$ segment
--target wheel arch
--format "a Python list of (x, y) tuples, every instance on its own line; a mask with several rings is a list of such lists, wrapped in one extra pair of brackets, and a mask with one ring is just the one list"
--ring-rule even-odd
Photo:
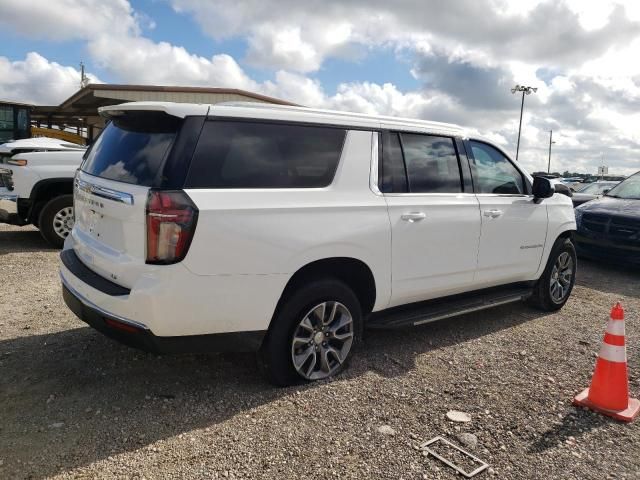
[(564, 225), (547, 238), (550, 240), (554, 240), (545, 242), (545, 247), (542, 259), (541, 260), (538, 271), (536, 272), (535, 281), (543, 274), (549, 260), (549, 257), (554, 247), (559, 239), (571, 239), (576, 231), (575, 226), (575, 222), (571, 223), (568, 223)]
[(60, 178), (50, 178), (41, 180), (34, 184), (30, 196), (30, 201), (31, 207), (28, 214), (29, 221), (37, 221), (40, 212), (43, 206), (49, 201), (58, 196), (70, 194), (73, 194), (73, 178), (62, 177)]
[(313, 280), (321, 278), (335, 278), (347, 284), (354, 292), (360, 302), (363, 315), (370, 313), (374, 306), (376, 299), (376, 284), (374, 275), (371, 269), (364, 261), (351, 257), (330, 257), (313, 261), (301, 267), (291, 276), (286, 284), (276, 307), (276, 314), (285, 300), (301, 286)]
[(566, 230), (564, 231), (559, 234), (554, 242), (554, 245), (556, 241), (561, 238), (567, 239), (571, 239), (575, 233), (577, 231), (574, 229), (572, 230)]

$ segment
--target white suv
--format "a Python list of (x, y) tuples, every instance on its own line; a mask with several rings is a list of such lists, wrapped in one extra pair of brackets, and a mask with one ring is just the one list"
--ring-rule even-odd
[(74, 182), (75, 225), (60, 257), (64, 299), (75, 314), (94, 328), (122, 342), (156, 352), (204, 352), (226, 350), (255, 350), (270, 381), (280, 385), (329, 377), (343, 369), (364, 328), (390, 328), (423, 323), (525, 299), (546, 310), (560, 309), (568, 299), (575, 280), (576, 256), (570, 237), (576, 227), (571, 199), (555, 193), (548, 179), (531, 177), (498, 148), (485, 140), (469, 138), (463, 129), (448, 124), (291, 107), (251, 104), (198, 105), (142, 102), (101, 108), (101, 114), (111, 121), (89, 151)]

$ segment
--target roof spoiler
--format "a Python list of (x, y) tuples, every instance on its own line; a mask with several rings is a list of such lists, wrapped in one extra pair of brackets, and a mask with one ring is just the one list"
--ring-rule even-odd
[(115, 105), (103, 106), (98, 109), (100, 116), (109, 119), (123, 115), (126, 111), (154, 111), (163, 112), (169, 115), (180, 118), (184, 118), (188, 116), (207, 116), (210, 106), (207, 104), (190, 104), (171, 102), (131, 102)]

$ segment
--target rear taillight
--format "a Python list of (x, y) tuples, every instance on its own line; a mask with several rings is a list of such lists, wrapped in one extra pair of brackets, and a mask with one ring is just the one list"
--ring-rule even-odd
[(150, 190), (147, 202), (146, 217), (147, 250), (146, 257), (146, 263), (155, 264), (172, 264), (183, 260), (187, 253), (196, 227), (198, 212), (197, 208), (185, 192), (181, 191), (166, 191)]

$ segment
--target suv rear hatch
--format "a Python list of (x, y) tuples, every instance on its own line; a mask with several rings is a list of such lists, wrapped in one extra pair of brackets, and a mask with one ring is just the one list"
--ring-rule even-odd
[(160, 103), (131, 103), (101, 109), (101, 114), (111, 120), (87, 153), (74, 182), (75, 223), (72, 235), (72, 245), (76, 254), (85, 265), (100, 275), (124, 287), (131, 288), (152, 263), (174, 263), (182, 259), (174, 253), (185, 253), (197, 219), (197, 210), (188, 197), (181, 190), (195, 145), (209, 106)]

